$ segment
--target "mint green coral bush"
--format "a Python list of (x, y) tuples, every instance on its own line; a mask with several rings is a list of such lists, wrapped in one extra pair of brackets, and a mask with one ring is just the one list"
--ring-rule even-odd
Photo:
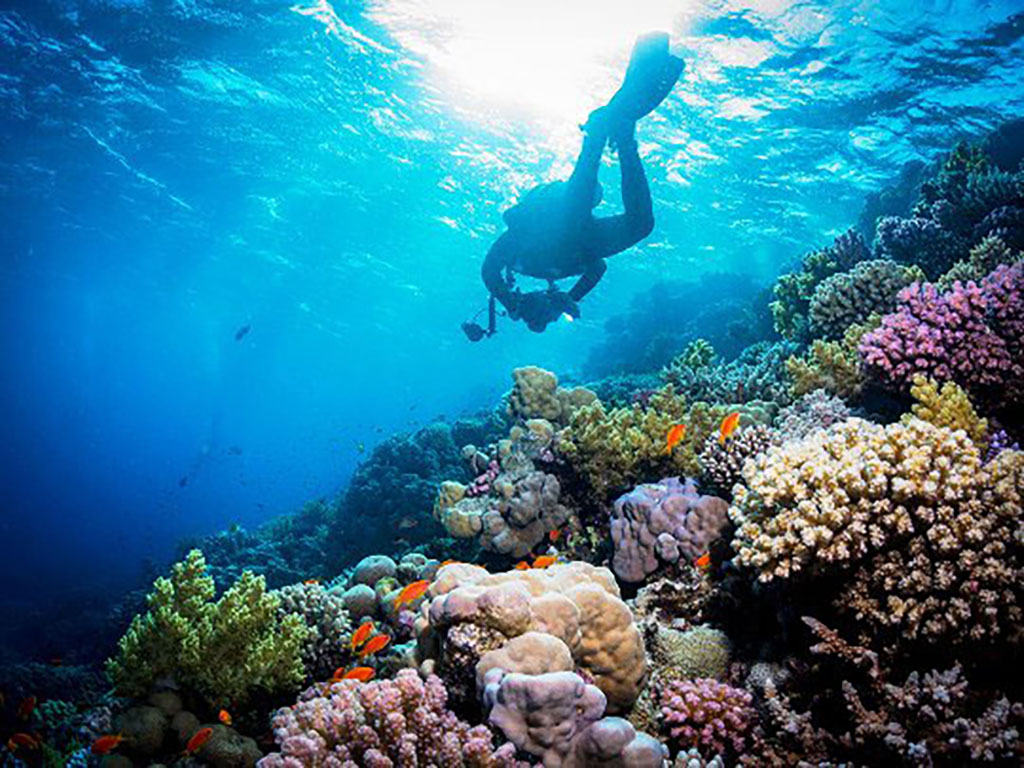
[(212, 706), (223, 706), (230, 701), (237, 705), (258, 689), (270, 692), (282, 692), (298, 688), (303, 680), (302, 646), (309, 632), (301, 617), (290, 613), (278, 618), (279, 597), (267, 592), (264, 578), (247, 571), (216, 601), (214, 580), (206, 574), (206, 561), (199, 550), (191, 550), (184, 561), (173, 565), (171, 578), (159, 577), (147, 599), (150, 610), (135, 617), (119, 644), (118, 654), (107, 662), (107, 670), (119, 695), (143, 696), (157, 679), (169, 676), (205, 697)]

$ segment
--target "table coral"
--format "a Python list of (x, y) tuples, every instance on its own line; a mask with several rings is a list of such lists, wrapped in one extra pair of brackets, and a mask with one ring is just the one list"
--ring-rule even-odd
[(430, 600), (422, 606), (415, 626), (420, 660), (439, 660), (441, 670), (448, 663), (443, 642), (450, 628), (462, 623), (472, 623), (500, 633), (509, 639), (533, 631), (546, 633), (560, 639), (569, 649), (575, 662), (605, 694), (613, 711), (625, 710), (637, 696), (647, 667), (643, 642), (629, 609), (621, 599), (614, 577), (609, 570), (581, 562), (554, 565), (546, 569), (518, 570), (492, 574), (480, 567), (454, 563), (441, 569), (427, 593)]
[(734, 754), (742, 753), (746, 742), (746, 735), (755, 717), (752, 694), (712, 679), (698, 678), (691, 680), (673, 680), (666, 685), (661, 694), (661, 708), (663, 723), (675, 742), (685, 749), (692, 747), (723, 753), (730, 749)]
[(280, 599), (266, 591), (264, 579), (247, 572), (216, 601), (213, 579), (205, 574), (205, 562), (200, 550), (192, 550), (184, 561), (173, 566), (171, 578), (158, 578), (148, 599), (149, 611), (136, 617), (118, 645), (118, 654), (107, 663), (108, 672), (121, 695), (143, 695), (158, 677), (170, 676), (204, 696), (213, 707), (224, 706), (228, 701), (241, 702), (255, 690), (286, 691), (299, 685), (303, 678), (302, 650), (309, 631), (298, 614), (277, 615)]
[(938, 382), (955, 381), (977, 401), (995, 407), (1012, 402), (1024, 394), (1024, 262), (1011, 267), (1000, 266), (980, 283), (955, 284), (949, 292), (942, 293), (932, 284), (915, 284), (901, 292), (898, 311), (884, 317), (879, 328), (865, 335), (861, 341), (860, 352), (867, 368), (877, 378), (894, 387), (907, 389), (916, 374), (925, 374)]
[(484, 726), (471, 727), (447, 709), (447, 695), (443, 683), (434, 675), (422, 681), (415, 670), (401, 670), (394, 679), (361, 684), (355, 681), (344, 681), (331, 685), (328, 696), (321, 696), (322, 688), (315, 686), (308, 689), (294, 706), (279, 710), (273, 718), (272, 727), (280, 751), (267, 756), (258, 764), (262, 768), (297, 768), (310, 765), (366, 766), (372, 768), (399, 765), (465, 766), (469, 768), (500, 768), (517, 765), (512, 744), (494, 749), (491, 732)]
[(924, 280), (924, 274), (919, 268), (900, 264), (889, 259), (876, 259), (858, 263), (850, 270), (838, 273), (827, 278), (818, 285), (809, 303), (810, 330), (815, 334), (830, 339), (840, 339), (851, 325), (864, 323), (872, 314), (884, 314), (894, 309), (899, 291), (911, 283)]
[(668, 563), (692, 561), (701, 556), (712, 541), (718, 538), (728, 524), (728, 503), (718, 497), (699, 495), (692, 479), (682, 483), (678, 478), (665, 478), (658, 483), (644, 484), (618, 498), (613, 504), (610, 525), (615, 552), (611, 565), (617, 576), (627, 582), (640, 582)]

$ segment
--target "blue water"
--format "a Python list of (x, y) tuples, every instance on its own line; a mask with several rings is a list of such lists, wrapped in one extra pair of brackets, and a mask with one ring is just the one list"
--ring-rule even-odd
[[(239, 523), (250, 526), (338, 490), (377, 441), (430, 420), (494, 405), (517, 365), (536, 364), (577, 376), (613, 318), (658, 281), (725, 271), (767, 283), (793, 259), (855, 223), (866, 194), (893, 180), (907, 161), (933, 159), (955, 141), (1024, 114), (1024, 17), (1021, 2), (754, 2), (422, 0), (23, 0), (0, 9), (0, 489), (0, 586), (5, 600), (29, 607), (75, 589), (116, 590), (137, 583), (145, 557), (166, 562), (178, 540)], [(567, 175), (579, 142), (578, 123), (613, 91), (637, 31), (668, 28), (688, 68), (674, 94), (638, 133), (654, 196), (657, 228), (643, 245), (616, 257), (576, 323), (556, 325), (540, 336), (508, 323), (486, 344), (466, 344), (458, 325), (485, 304), (478, 269), (489, 242), (500, 230), (500, 211), (533, 183)], [(617, 167), (607, 158), (604, 213), (618, 204)], [(734, 281), (722, 277), (712, 289), (728, 296)]]

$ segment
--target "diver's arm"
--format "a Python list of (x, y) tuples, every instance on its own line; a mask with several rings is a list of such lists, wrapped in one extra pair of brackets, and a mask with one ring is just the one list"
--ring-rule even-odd
[(574, 302), (578, 302), (584, 298), (598, 283), (606, 272), (607, 268), (606, 261), (602, 258), (597, 258), (589, 261), (585, 270), (581, 276), (567, 294)]
[(482, 268), (482, 279), (489, 292), (512, 314), (515, 310), (516, 298), (505, 279), (502, 273), (512, 260), (506, 232), (496, 240), (487, 253)]

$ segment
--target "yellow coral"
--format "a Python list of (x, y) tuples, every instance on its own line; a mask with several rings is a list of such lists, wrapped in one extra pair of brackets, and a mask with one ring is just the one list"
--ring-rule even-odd
[(214, 580), (206, 574), (206, 563), (200, 550), (192, 550), (184, 561), (173, 566), (171, 578), (158, 578), (148, 599), (149, 611), (136, 617), (120, 642), (118, 655), (107, 662), (107, 669), (118, 691), (125, 695), (144, 695), (156, 679), (168, 675), (206, 697), (211, 706), (222, 706), (229, 701), (241, 702), (255, 689), (282, 691), (297, 687), (303, 680), (302, 645), (309, 632), (301, 617), (291, 613), (278, 620), (279, 597), (267, 592), (264, 578), (247, 571), (216, 602)]
[[(934, 381), (922, 375), (916, 375), (913, 380), (910, 392), (917, 402), (912, 407), (912, 415), (936, 426), (964, 430), (980, 450), (984, 451), (987, 445), (988, 420), (978, 416), (966, 392), (954, 382), (945, 382), (940, 389)], [(913, 417), (905, 414), (903, 422)]]
[(814, 341), (804, 357), (791, 356), (786, 363), (786, 368), (791, 380), (791, 386), (795, 395), (800, 396), (818, 389), (823, 389), (846, 400), (854, 400), (860, 396), (865, 380), (861, 367), (858, 348), (861, 337), (880, 323), (880, 316), (874, 315), (864, 323), (850, 326), (845, 333), (842, 341)]
[(574, 412), (580, 407), (595, 400), (597, 395), (584, 388), (567, 389), (560, 387), (555, 374), (535, 366), (516, 368), (513, 372), (514, 387), (508, 395), (507, 412), (512, 418), (523, 421), (534, 419), (543, 419), (556, 424), (565, 424)]

